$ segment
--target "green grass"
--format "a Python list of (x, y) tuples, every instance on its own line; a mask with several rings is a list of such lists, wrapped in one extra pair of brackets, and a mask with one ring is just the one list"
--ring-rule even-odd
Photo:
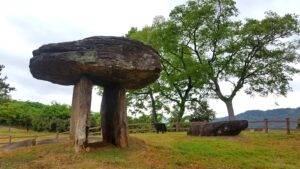
[(243, 132), (240, 136), (232, 137), (192, 137), (182, 133), (174, 133), (158, 134), (154, 133), (138, 134), (130, 134), (130, 147), (122, 149), (111, 146), (102, 147), (80, 154), (75, 154), (72, 147), (65, 144), (60, 144), (44, 145), (28, 148), (24, 148), (8, 152), (0, 152), (0, 168), (20, 168), (24, 169), (35, 168), (103, 168), (132, 168), (136, 169), (157, 168), (177, 169), (175, 168), (206, 169), (300, 169), (300, 133), (294, 133), (287, 135), (283, 132), (272, 132), (267, 134), (258, 132), (257, 133)]

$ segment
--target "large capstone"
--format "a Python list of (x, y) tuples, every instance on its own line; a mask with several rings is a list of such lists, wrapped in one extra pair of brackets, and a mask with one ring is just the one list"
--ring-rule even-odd
[(47, 44), (42, 46), (33, 52), (33, 58), (30, 59), (30, 70), (33, 76), (38, 79), (49, 81), (53, 83), (64, 85), (73, 85), (77, 83), (82, 76), (86, 76), (95, 84), (103, 86), (113, 84), (119, 84), (127, 89), (135, 89), (143, 87), (155, 81), (159, 76), (161, 68), (159, 56), (157, 52), (151, 47), (140, 42), (131, 39), (120, 37), (114, 37), (97, 36), (70, 42)]

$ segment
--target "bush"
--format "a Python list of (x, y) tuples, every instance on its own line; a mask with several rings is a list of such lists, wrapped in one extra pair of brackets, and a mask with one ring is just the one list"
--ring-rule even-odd
[(191, 121), (189, 122), (204, 121), (211, 121), (215, 119), (215, 115), (216, 113), (211, 109), (209, 109), (208, 103), (206, 101), (202, 101), (201, 103), (194, 107), (192, 108), (193, 112), (190, 116), (189, 120)]

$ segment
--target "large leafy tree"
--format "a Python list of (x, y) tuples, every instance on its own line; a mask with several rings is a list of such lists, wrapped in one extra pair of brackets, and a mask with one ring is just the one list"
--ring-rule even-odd
[(0, 65), (0, 102), (5, 101), (3, 100), (8, 100), (10, 98), (9, 93), (14, 90), (16, 89), (12, 87), (7, 83), (5, 82), (7, 78), (7, 76), (2, 77), (1, 74), (2, 74), (1, 72), (4, 67), (4, 65)]
[[(151, 27), (147, 26), (139, 31), (133, 27), (128, 33), (127, 36), (131, 38), (139, 40), (154, 47), (159, 52), (161, 57), (162, 69), (160, 79), (154, 84), (141, 90), (133, 92), (134, 96), (133, 101), (137, 102), (142, 108), (147, 98), (150, 98), (153, 116), (158, 106), (159, 109), (163, 108), (169, 112), (171, 112), (172, 118), (175, 122), (180, 122), (184, 114), (185, 114), (187, 105), (194, 101), (200, 101), (196, 99), (200, 93), (199, 88), (204, 84), (203, 75), (200, 70), (205, 69), (205, 66), (197, 64), (195, 58), (192, 57), (192, 51), (181, 39), (181, 32), (177, 30), (177, 27), (171, 23), (166, 21), (160, 17), (156, 17), (154, 23)], [(152, 97), (153, 95), (157, 98)]]
[[(139, 90), (134, 91), (130, 91), (127, 93), (127, 97), (129, 110), (131, 114), (146, 114), (143, 112), (147, 112), (150, 108), (151, 114), (151, 121), (155, 123), (159, 122), (158, 117), (158, 112), (164, 108), (162, 101), (162, 100), (158, 95), (159, 89), (160, 91), (158, 82), (155, 82), (155, 83), (148, 86)], [(151, 27), (147, 26), (140, 30), (140, 31), (136, 28), (132, 27), (126, 35), (126, 37), (127, 37), (141, 41), (147, 44), (155, 44), (156, 39), (155, 38), (155, 31), (153, 26)]]
[[(215, 97), (220, 99), (226, 104), (230, 121), (234, 119), (233, 99), (239, 91), (244, 90), (247, 94), (254, 95), (256, 92), (262, 96), (266, 96), (270, 94), (286, 95), (290, 89), (289, 82), (294, 74), (300, 71), (295, 67), (299, 62), (299, 41), (292, 40), (295, 35), (299, 35), (299, 25), (298, 16), (291, 14), (280, 16), (273, 12), (267, 12), (264, 19), (260, 20), (254, 19), (247, 19), (243, 22), (237, 20), (238, 11), (233, 0), (190, 0), (184, 5), (177, 6), (170, 14), (170, 21), (181, 34), (180, 41), (188, 48), (192, 51), (192, 55), (196, 60), (197, 64), (204, 65), (208, 67), (206, 74), (208, 80), (206, 88)], [(230, 93), (224, 91), (231, 84)]]

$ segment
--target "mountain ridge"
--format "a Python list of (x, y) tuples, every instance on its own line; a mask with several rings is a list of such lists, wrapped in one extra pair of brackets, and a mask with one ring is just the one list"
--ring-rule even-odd
[[(247, 121), (262, 120), (266, 119), (273, 120), (283, 120), (287, 118), (289, 118), (291, 120), (296, 120), (300, 119), (300, 107), (296, 108), (282, 108), (266, 110), (249, 110), (239, 114), (235, 116), (236, 120), (249, 120)], [(262, 123), (249, 123), (249, 128), (259, 128), (263, 127), (264, 124)], [(269, 123), (269, 127), (285, 127), (286, 124), (284, 123)], [(228, 116), (224, 117), (215, 119), (214, 121), (226, 121), (228, 120)], [(291, 128), (296, 128), (297, 124), (295, 123), (291, 123)]]

